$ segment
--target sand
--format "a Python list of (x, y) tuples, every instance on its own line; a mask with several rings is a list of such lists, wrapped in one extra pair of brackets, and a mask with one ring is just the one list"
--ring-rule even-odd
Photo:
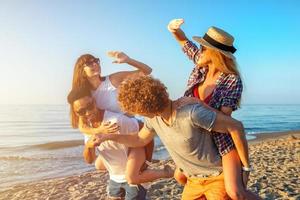
[[(270, 133), (257, 135), (257, 139), (249, 142), (250, 154), (251, 162), (255, 170), (250, 176), (250, 180), (247, 187), (264, 199), (295, 199), (300, 200), (300, 131), (292, 131), (294, 132)], [(107, 173), (103, 172), (92, 171), (81, 175), (76, 175), (67, 177), (44, 180), (30, 183), (16, 185), (10, 188), (0, 192), (0, 199), (6, 200), (11, 199), (21, 200), (44, 199), (102, 199), (106, 199), (106, 182), (108, 177)], [(181, 198), (182, 188), (174, 179), (162, 179), (152, 183), (148, 191), (148, 199), (170, 199), (175, 200)], [(155, 162), (152, 167), (161, 167), (165, 164), (175, 165), (172, 160)]]

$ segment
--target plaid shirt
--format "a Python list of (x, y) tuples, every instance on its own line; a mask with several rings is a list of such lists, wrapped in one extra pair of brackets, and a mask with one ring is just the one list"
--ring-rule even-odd
[[(222, 73), (216, 82), (216, 86), (213, 92), (210, 100), (208, 104), (211, 107), (219, 110), (222, 106), (229, 107), (234, 111), (238, 108), (238, 103), (241, 97), (242, 91), (243, 89), (242, 82), (239, 76), (232, 74), (227, 74)], [(191, 41), (187, 41), (183, 47), (183, 51), (196, 65), (192, 71), (188, 80), (187, 88), (184, 95), (187, 96), (194, 96), (193, 91), (195, 87), (196, 87), (204, 81), (208, 70), (204, 67), (198, 68), (197, 63), (198, 59), (201, 52), (197, 46)], [(223, 133), (212, 132), (213, 134), (214, 141), (218, 149), (221, 156), (223, 156), (235, 147), (232, 139), (230, 135)]]

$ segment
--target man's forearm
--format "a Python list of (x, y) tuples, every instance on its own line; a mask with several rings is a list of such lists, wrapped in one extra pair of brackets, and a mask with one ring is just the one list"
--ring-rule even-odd
[(128, 147), (142, 147), (146, 145), (147, 143), (147, 142), (141, 139), (137, 134), (133, 135), (128, 135), (110, 134), (102, 134), (99, 136), (105, 139), (103, 140), (110, 140), (123, 144)]

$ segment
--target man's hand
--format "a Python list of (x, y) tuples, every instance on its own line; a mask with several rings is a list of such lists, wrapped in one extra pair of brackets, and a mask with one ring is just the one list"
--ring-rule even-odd
[(167, 27), (170, 32), (173, 33), (177, 31), (184, 22), (184, 20), (182, 19), (174, 19), (170, 21)]
[(250, 172), (248, 171), (242, 171), (242, 176), (244, 187), (247, 188), (247, 184), (249, 179)]
[(117, 63), (119, 64), (124, 63), (128, 63), (130, 61), (130, 57), (125, 54), (125, 53), (117, 51), (110, 51), (106, 53), (108, 54), (107, 55), (110, 57), (115, 58), (115, 60), (111, 63)]

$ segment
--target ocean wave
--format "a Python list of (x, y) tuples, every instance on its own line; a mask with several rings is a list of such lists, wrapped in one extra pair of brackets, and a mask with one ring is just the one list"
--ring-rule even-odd
[(34, 157), (18, 156), (0, 156), (0, 161), (35, 161), (50, 160), (54, 160), (71, 159), (81, 159), (82, 157), (80, 154), (79, 156), (75, 156), (61, 157), (47, 156), (49, 157)]
[(84, 145), (84, 141), (82, 140), (70, 140), (66, 141), (57, 141), (40, 144), (26, 145), (22, 146), (10, 147), (1, 147), (0, 150), (16, 150), (14, 151), (23, 150), (37, 149), (46, 150), (52, 150), (68, 148), (75, 147), (79, 146)]
[(17, 156), (2, 156), (1, 155), (0, 160), (5, 161), (28, 161), (39, 160), (43, 160), (56, 159), (53, 157), (33, 157)]
[(77, 146), (84, 145), (84, 144), (83, 140), (71, 140), (69, 141), (58, 141), (52, 142), (41, 144), (34, 145), (28, 146), (26, 147), (33, 148), (38, 148), (48, 150), (52, 150), (66, 148), (76, 147)]

